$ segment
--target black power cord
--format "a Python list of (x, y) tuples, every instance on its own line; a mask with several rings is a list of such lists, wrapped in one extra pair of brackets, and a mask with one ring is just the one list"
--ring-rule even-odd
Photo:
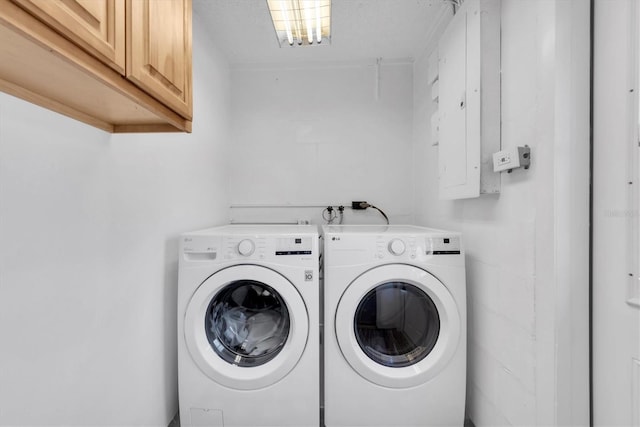
[(382, 210), (375, 206), (365, 201), (352, 201), (352, 209), (357, 210), (363, 210), (368, 208), (372, 208), (378, 211), (385, 219), (388, 225), (390, 223), (388, 218), (387, 216)]
[[(328, 224), (332, 224), (335, 219), (339, 216), (339, 224), (343, 224), (345, 206), (341, 205), (337, 207), (331, 206), (326, 207), (322, 212), (322, 217)], [(351, 210), (364, 210), (370, 208), (377, 210), (384, 218), (387, 224), (390, 224), (389, 218), (387, 216), (381, 209), (365, 201), (351, 201)]]
[(385, 219), (388, 225), (390, 224), (389, 220), (387, 216), (382, 210), (375, 206), (371, 205), (369, 205), (369, 207), (374, 209), (378, 211)]

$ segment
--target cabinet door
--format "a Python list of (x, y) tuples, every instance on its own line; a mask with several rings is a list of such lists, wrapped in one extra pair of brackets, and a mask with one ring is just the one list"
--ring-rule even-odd
[(191, 12), (191, 0), (127, 0), (127, 78), (188, 120), (192, 118)]
[(12, 0), (63, 35), (122, 74), (125, 70), (125, 19), (124, 0)]

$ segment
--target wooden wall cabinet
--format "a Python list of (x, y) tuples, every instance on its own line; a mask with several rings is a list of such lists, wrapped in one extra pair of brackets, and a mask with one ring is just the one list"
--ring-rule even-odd
[[(191, 43), (191, 12), (190, 0), (159, 1), (155, 0), (127, 0), (127, 77), (149, 93), (153, 93), (165, 104), (185, 117), (191, 118), (192, 114), (191, 76), (192, 72)], [(189, 2), (188, 14), (185, 8)]]
[(191, 131), (192, 105), (191, 0), (0, 0), (0, 90), (87, 123), (110, 132), (150, 132)]

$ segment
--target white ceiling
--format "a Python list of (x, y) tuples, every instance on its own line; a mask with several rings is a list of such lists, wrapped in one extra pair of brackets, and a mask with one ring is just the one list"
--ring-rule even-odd
[(346, 61), (370, 61), (380, 57), (384, 61), (410, 60), (419, 56), (430, 41), (435, 27), (444, 17), (452, 14), (451, 0), (332, 0), (331, 45), (280, 48), (271, 22), (266, 0), (193, 0), (194, 19), (200, 20), (207, 28), (214, 42), (223, 51), (231, 65), (246, 64), (288, 63), (316, 61), (341, 62)]

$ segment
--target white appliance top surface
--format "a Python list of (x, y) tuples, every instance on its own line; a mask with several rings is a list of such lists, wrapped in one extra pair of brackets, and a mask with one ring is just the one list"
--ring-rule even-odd
[(312, 234), (318, 234), (318, 227), (315, 225), (292, 225), (270, 224), (231, 224), (185, 233), (193, 235), (227, 235), (231, 234), (240, 235), (289, 235)]
[(418, 234), (459, 234), (451, 231), (430, 228), (410, 225), (328, 225), (323, 227), (324, 233), (340, 233), (363, 234), (409, 234), (413, 235)]

